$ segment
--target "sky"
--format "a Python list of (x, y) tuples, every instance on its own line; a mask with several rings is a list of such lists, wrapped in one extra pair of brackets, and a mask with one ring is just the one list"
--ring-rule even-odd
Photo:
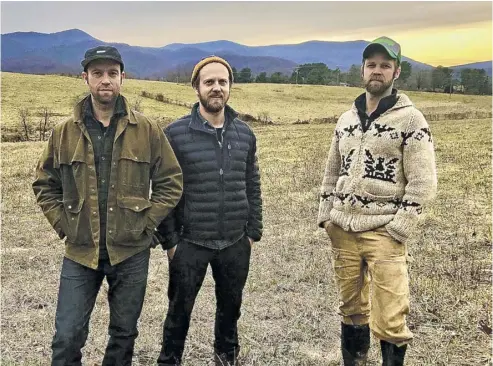
[(352, 1), (346, 2), (326, 1), (304, 2), (259, 2), (222, 1), (216, 2), (163, 2), (159, 1), (141, 2), (126, 1), (84, 2), (61, 1), (41, 2), (11, 2), (1, 1), (1, 34), (22, 31), (50, 33), (77, 28), (102, 41), (125, 43), (136, 46), (159, 47), (172, 43), (194, 43), (218, 40), (228, 40), (250, 46), (299, 43), (311, 40), (341, 41), (360, 40), (371, 40), (383, 35), (389, 36), (401, 44), (403, 55), (434, 66), (447, 66), (492, 60), (492, 1), (461, 2), (439, 1), (428, 2), (400, 1), (379, 2), (371, 1)]

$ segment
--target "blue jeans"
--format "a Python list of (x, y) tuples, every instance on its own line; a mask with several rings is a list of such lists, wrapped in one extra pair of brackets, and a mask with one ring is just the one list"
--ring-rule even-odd
[(150, 250), (149, 248), (112, 267), (108, 260), (101, 260), (96, 270), (81, 265), (64, 257), (61, 275), (55, 324), (56, 331), (52, 343), (52, 366), (71, 365), (81, 365), (81, 350), (84, 346), (89, 332), (89, 320), (102, 282), (105, 276), (109, 286), (108, 297), (110, 313), (109, 333), (110, 337), (103, 360), (102, 365), (122, 366), (131, 365), (135, 340), (138, 335), (137, 322), (140, 316), (146, 291)]

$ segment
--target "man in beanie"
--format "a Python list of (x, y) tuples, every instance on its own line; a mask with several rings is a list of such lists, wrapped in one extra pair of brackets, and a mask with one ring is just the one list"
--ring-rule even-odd
[(169, 265), (169, 309), (164, 323), (162, 348), (158, 361), (158, 365), (180, 365), (191, 314), (195, 300), (210, 264), (215, 282), (217, 304), (215, 326), (214, 356), (216, 365), (238, 365), (238, 354), (240, 347), (238, 342), (237, 323), (240, 316), (243, 289), (248, 275), (251, 247), (262, 236), (262, 206), (259, 171), (256, 154), (256, 137), (248, 125), (238, 119), (238, 114), (227, 105), (233, 80), (233, 72), (227, 61), (219, 57), (211, 56), (200, 61), (193, 70), (191, 82), (199, 100), (192, 108), (191, 113), (169, 125), (165, 130), (182, 168), (184, 179), (184, 194), (177, 207), (163, 222), (158, 229), (164, 239), (162, 246), (168, 251)]
[(435, 196), (437, 184), (434, 149), (430, 129), (422, 113), (416, 109), (408, 97), (393, 88), (393, 83), (400, 75), (401, 50), (399, 44), (385, 36), (372, 41), (364, 50), (361, 72), (366, 92), (357, 97), (352, 108), (340, 117), (335, 128), (330, 148), (322, 185), (318, 219), (318, 225), (326, 230), (332, 243), (333, 267), (340, 298), (339, 313), (342, 317), (341, 334), (341, 345), (344, 365), (365, 365), (370, 344), (370, 330), (380, 341), (383, 361), (383, 365), (403, 365), (406, 348), (413, 336), (406, 324), (406, 316), (409, 312), (409, 286), (407, 266), (407, 244), (425, 204), (429, 203)]
[(119, 92), (125, 76), (123, 59), (117, 49), (109, 46), (100, 46), (88, 50), (81, 64), (84, 70), (82, 76), (91, 93), (75, 106), (73, 116), (55, 127), (37, 166), (36, 177), (33, 187), (39, 205), (61, 240), (65, 237), (65, 255), (62, 266), (55, 325), (56, 330), (52, 344), (52, 365), (81, 365), (81, 349), (87, 340), (90, 316), (105, 276), (109, 286), (108, 299), (110, 314), (108, 343), (102, 365), (131, 365), (135, 339), (138, 335), (137, 322), (141, 312), (146, 289), (150, 247), (160, 242), (154, 234), (157, 226), (176, 205), (182, 194), (182, 173), (174, 153), (167, 139), (157, 124), (136, 111), (130, 110), (128, 101)]

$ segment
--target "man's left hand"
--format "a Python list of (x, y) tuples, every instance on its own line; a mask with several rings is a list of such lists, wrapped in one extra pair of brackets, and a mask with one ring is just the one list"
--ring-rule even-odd
[(249, 241), (251, 247), (252, 247), (254, 242), (253, 239), (252, 239), (249, 237), (247, 237)]

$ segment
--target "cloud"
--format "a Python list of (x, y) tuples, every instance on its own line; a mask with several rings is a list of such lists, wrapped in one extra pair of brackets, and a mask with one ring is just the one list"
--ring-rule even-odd
[(392, 32), (397, 33), (419, 31), (427, 28), (446, 27), (462, 24), (491, 21), (492, 2), (409, 2), (400, 2), (1, 2), (2, 33), (22, 31), (54, 32), (74, 28), (78, 28), (101, 40), (120, 42), (144, 46), (161, 46), (175, 42), (198, 42), (221, 39), (226, 39), (250, 45), (261, 45), (314, 39), (339, 40), (372, 39), (376, 35)]

